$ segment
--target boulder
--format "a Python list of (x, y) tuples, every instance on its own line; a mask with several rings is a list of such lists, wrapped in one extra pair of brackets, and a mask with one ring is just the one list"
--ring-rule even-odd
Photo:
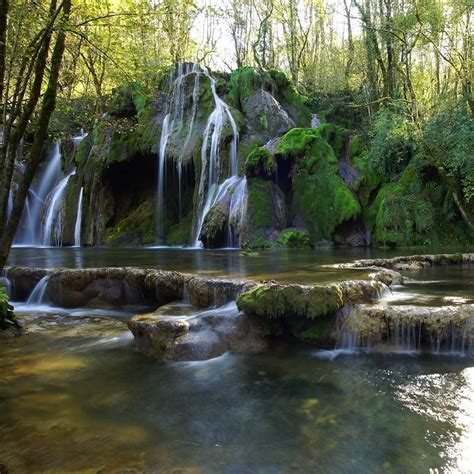
[(134, 335), (137, 348), (148, 357), (164, 360), (182, 361), (189, 360), (204, 360), (218, 356), (228, 351), (249, 353), (261, 351), (267, 346), (259, 325), (243, 314), (239, 313), (234, 303), (225, 306), (205, 311), (192, 316), (186, 317), (163, 315), (163, 310), (151, 314), (135, 316), (129, 320), (128, 326)]

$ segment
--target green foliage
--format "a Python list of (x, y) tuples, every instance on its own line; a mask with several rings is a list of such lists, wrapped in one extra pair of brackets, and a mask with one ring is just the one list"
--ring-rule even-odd
[(306, 248), (310, 247), (310, 237), (308, 232), (301, 230), (288, 228), (282, 231), (278, 238), (278, 243), (286, 247), (291, 248)]
[(12, 334), (17, 335), (21, 333), (21, 328), (19, 324), (14, 316), (13, 310), (13, 306), (10, 305), (8, 295), (5, 287), (0, 284), (0, 331), (7, 331)]
[(108, 108), (109, 114), (119, 117), (129, 117), (134, 116), (142, 111), (148, 103), (151, 93), (145, 86), (137, 83), (130, 83), (122, 86), (116, 89), (113, 94)]
[(464, 198), (467, 203), (474, 202), (474, 120), (468, 112), (464, 103), (458, 103), (454, 105), (450, 104), (444, 107), (429, 120), (423, 131), (422, 139), (423, 147), (427, 152), (428, 156), (433, 159), (436, 166), (443, 169), (449, 177), (461, 184)]
[(333, 313), (343, 305), (342, 292), (339, 286), (335, 284), (331, 285), (308, 287), (293, 285), (282, 286), (268, 283), (258, 285), (249, 291), (242, 293), (237, 300), (237, 304), (239, 309), (250, 315), (266, 318), (299, 317), (309, 319), (315, 319)]
[(269, 152), (267, 148), (261, 147), (252, 151), (247, 157), (245, 164), (245, 175), (249, 178), (256, 177), (260, 177), (264, 179), (272, 177), (276, 170), (276, 163), (275, 159), (271, 153)]
[(382, 175), (388, 180), (402, 172), (416, 151), (416, 145), (414, 129), (412, 122), (408, 119), (400, 109), (388, 106), (381, 109), (375, 116), (371, 133), (371, 138), (369, 152), (369, 157), (373, 169), (378, 173)]
[(94, 124), (97, 114), (95, 99), (93, 96), (83, 96), (76, 98), (65, 98), (59, 97), (57, 101), (56, 107), (50, 119), (49, 130), (50, 135), (56, 138), (63, 138), (77, 135), (81, 128), (91, 130)]

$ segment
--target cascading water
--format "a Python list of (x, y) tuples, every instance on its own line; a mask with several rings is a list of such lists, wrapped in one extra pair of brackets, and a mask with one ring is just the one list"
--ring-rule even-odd
[(33, 289), (31, 293), (26, 302), (26, 305), (36, 305), (44, 303), (44, 298), (48, 283), (51, 275), (46, 275), (41, 279)]
[[(172, 98), (166, 115), (163, 122), (159, 148), (158, 176), (157, 199), (157, 235), (160, 242), (164, 240), (165, 207), (166, 163), (166, 151), (170, 135), (175, 132), (179, 132), (183, 128), (184, 118), (185, 88), (185, 81), (187, 76), (192, 73), (196, 73), (195, 85), (193, 93), (193, 101), (199, 97), (199, 66), (196, 64), (185, 64), (179, 63), (177, 66), (177, 73), (172, 85)], [(181, 212), (181, 188), (182, 166), (181, 160), (177, 162), (178, 179), (179, 207)], [(185, 145), (186, 146), (192, 131), (194, 121), (192, 118), (189, 128)], [(196, 110), (193, 114), (194, 119), (197, 112), (197, 103)]]
[(222, 133), (226, 121), (229, 120), (232, 128), (233, 136), (230, 152), (230, 177), (237, 177), (237, 153), (239, 136), (237, 126), (228, 106), (218, 95), (216, 89), (216, 81), (205, 69), (204, 73), (211, 83), (211, 89), (215, 103), (215, 107), (208, 120), (204, 134), (203, 143), (201, 150), (201, 156), (202, 168), (199, 188), (199, 196), (203, 196), (199, 205), (193, 242), (195, 247), (201, 246), (199, 239), (205, 217), (217, 200), (216, 199), (228, 185), (225, 180), (219, 187), (218, 183), (220, 166), (219, 159), (219, 150)]
[[(192, 136), (198, 110), (200, 91), (200, 77), (204, 76), (209, 80), (215, 106), (207, 121), (203, 136), (203, 144), (201, 150), (202, 171), (199, 187), (199, 200), (195, 227), (193, 233), (193, 240), (194, 246), (200, 246), (199, 238), (205, 217), (214, 204), (224, 195), (233, 201), (233, 214), (229, 220), (229, 236), (233, 233), (231, 226), (236, 227), (237, 217), (241, 212), (237, 210), (235, 202), (243, 203), (246, 192), (246, 180), (242, 177), (238, 177), (237, 170), (237, 152), (239, 136), (237, 126), (228, 106), (218, 95), (216, 89), (216, 81), (206, 69), (201, 69), (198, 64), (178, 64), (175, 78), (173, 82), (173, 91), (168, 110), (163, 121), (159, 149), (157, 202), (157, 234), (160, 242), (164, 241), (166, 168), (166, 156), (168, 143), (171, 135), (182, 130), (184, 121), (186, 77), (191, 74), (195, 74), (192, 97), (192, 106), (186, 138), (182, 146), (183, 153), (187, 148)], [(230, 148), (229, 173), (229, 178), (219, 185), (220, 168), (219, 151), (223, 131), (227, 120), (231, 125), (233, 136)], [(182, 188), (183, 166), (181, 158), (176, 160), (176, 166), (178, 182), (178, 214), (181, 219), (182, 199)], [(233, 245), (234, 237), (230, 237), (228, 242)], [(231, 198), (235, 190), (236, 196)]]
[(56, 142), (54, 146), (51, 158), (47, 163), (37, 182), (30, 189), (29, 193), (25, 202), (25, 206), (19, 228), (14, 243), (16, 245), (29, 245), (34, 246), (41, 245), (41, 220), (45, 201), (48, 194), (52, 190), (57, 179), (60, 174), (61, 157), (60, 148), (60, 143)]
[(71, 176), (75, 175), (75, 170), (74, 170), (63, 178), (50, 194), (50, 195), (46, 203), (47, 209), (43, 227), (42, 241), (43, 245), (61, 245), (64, 216), (61, 208), (64, 197), (64, 194)]
[(75, 147), (77, 147), (80, 145), (84, 138), (86, 138), (88, 135), (89, 134), (82, 129), (81, 128), (79, 135), (73, 137), (73, 142)]
[(84, 189), (85, 188), (81, 187), (79, 195), (77, 211), (75, 227), (74, 234), (74, 246), (76, 247), (80, 247), (81, 245), (81, 231), (82, 217), (82, 213), (83, 193)]

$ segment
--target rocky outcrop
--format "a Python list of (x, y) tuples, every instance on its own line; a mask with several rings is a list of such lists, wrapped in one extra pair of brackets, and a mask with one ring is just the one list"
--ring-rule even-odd
[(425, 346), (434, 351), (446, 350), (471, 353), (474, 351), (474, 304), (466, 304), (438, 307), (407, 305), (401, 305), (391, 306), (379, 304), (357, 304), (343, 309), (339, 314), (337, 323), (333, 329), (333, 340), (342, 339), (351, 340), (352, 347), (378, 349), (383, 344), (384, 351), (391, 347), (401, 350), (422, 350)]
[(456, 253), (452, 254), (420, 255), (405, 256), (401, 256), (388, 259), (368, 259), (358, 260), (350, 263), (334, 265), (337, 268), (380, 268), (396, 270), (418, 270), (436, 265), (459, 264), (463, 264), (474, 263), (474, 253)]
[(226, 306), (208, 310), (188, 317), (179, 317), (163, 314), (163, 308), (154, 313), (135, 316), (129, 320), (128, 327), (134, 335), (137, 348), (147, 356), (164, 360), (203, 360), (219, 356), (228, 351), (251, 353), (263, 350), (267, 344), (260, 326), (254, 321), (238, 311), (234, 302)]
[(298, 285), (293, 284), (285, 285), (274, 282), (262, 283), (241, 294), (237, 300), (237, 307), (248, 315), (271, 319), (276, 318), (291, 318), (314, 319), (335, 313), (339, 309), (346, 305), (378, 298), (389, 289), (384, 284), (377, 281), (352, 280), (339, 283), (312, 286)]

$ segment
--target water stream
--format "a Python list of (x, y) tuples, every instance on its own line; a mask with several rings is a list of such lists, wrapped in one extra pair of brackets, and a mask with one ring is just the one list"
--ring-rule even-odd
[(64, 219), (64, 214), (66, 210), (62, 208), (64, 196), (69, 180), (75, 174), (75, 170), (74, 170), (63, 178), (52, 191), (46, 203), (46, 213), (43, 225), (42, 240), (43, 245), (52, 245), (61, 246), (62, 240), (62, 234)]
[(76, 247), (80, 247), (81, 245), (81, 235), (82, 215), (82, 211), (83, 195), (84, 187), (81, 187), (79, 195), (75, 226), (74, 235), (74, 246)]

